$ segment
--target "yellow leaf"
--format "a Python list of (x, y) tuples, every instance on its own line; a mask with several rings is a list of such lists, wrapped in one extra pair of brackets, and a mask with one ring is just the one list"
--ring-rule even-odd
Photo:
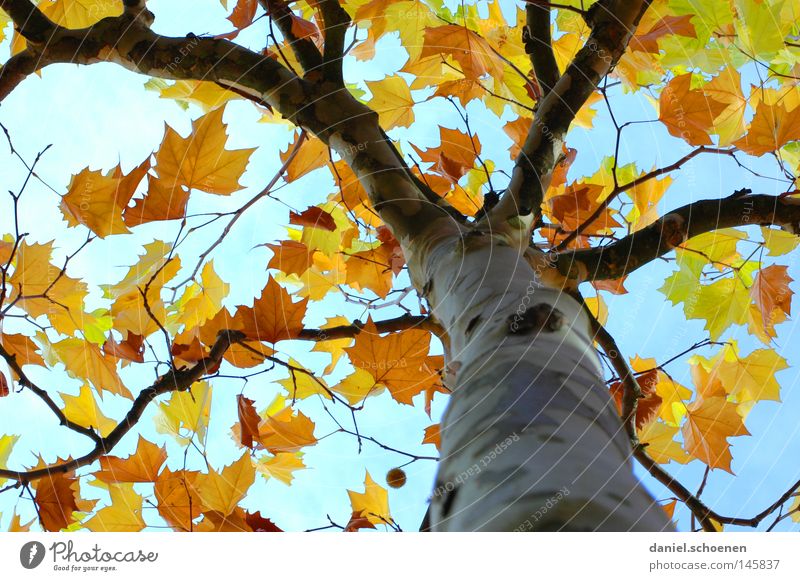
[[(327, 375), (333, 371), (341, 357), (345, 354), (345, 348), (349, 347), (352, 343), (352, 338), (348, 337), (338, 339), (326, 339), (315, 342), (312, 351), (319, 352), (325, 352), (331, 355), (331, 363), (323, 370), (323, 375)], [(342, 316), (335, 316), (337, 317), (327, 318), (327, 323), (320, 328), (324, 331), (331, 328), (351, 325), (346, 317)]]
[(372, 94), (372, 98), (367, 104), (378, 114), (381, 125), (387, 131), (395, 127), (409, 127), (415, 120), (413, 109), (414, 102), (408, 85), (404, 78), (395, 74), (380, 81), (366, 83)]
[(176, 305), (178, 310), (176, 322), (185, 325), (186, 330), (200, 326), (215, 316), (222, 309), (222, 301), (228, 294), (230, 286), (222, 280), (215, 272), (212, 259), (203, 267), (200, 284), (194, 283), (186, 288), (183, 295)]
[(715, 369), (716, 374), (725, 389), (737, 403), (766, 400), (780, 401), (780, 386), (775, 377), (776, 372), (788, 368), (788, 362), (772, 349), (760, 349), (752, 352), (744, 358), (740, 358), (735, 346), (727, 345), (722, 352), (723, 356), (719, 361)]
[(85, 427), (95, 428), (101, 435), (105, 437), (116, 427), (117, 423), (104, 415), (99, 407), (92, 391), (88, 385), (84, 384), (80, 389), (78, 397), (61, 393), (61, 397), (64, 402), (64, 406), (63, 411), (67, 418)]
[(108, 488), (111, 499), (109, 506), (101, 509), (88, 521), (84, 523), (84, 527), (94, 532), (138, 532), (146, 527), (142, 514), (143, 497), (134, 491), (133, 484), (125, 483), (121, 484), (111, 484)]
[[(286, 181), (291, 182), (316, 169), (323, 167), (330, 159), (328, 147), (318, 138), (309, 136), (301, 146), (299, 150), (287, 167), (286, 172)], [(289, 145), (288, 149), (280, 155), (281, 161), (284, 163), (288, 160), (291, 153), (293, 152), (300, 134), (296, 134), (293, 143)]]
[(215, 83), (207, 81), (179, 80), (172, 85), (160, 90), (160, 97), (167, 98), (193, 103), (201, 107), (205, 113), (224, 105), (229, 101), (243, 98), (237, 94), (221, 87)]
[(101, 238), (115, 234), (125, 234), (130, 232), (123, 220), (122, 213), (128, 204), (139, 184), (149, 169), (149, 160), (146, 161), (126, 175), (123, 175), (120, 167), (106, 174), (98, 171), (91, 171), (87, 168), (72, 178), (68, 192), (62, 199), (60, 209), (69, 226), (75, 226), (80, 223), (86, 226)]
[(291, 485), (294, 478), (294, 472), (298, 470), (306, 468), (302, 458), (304, 453), (300, 452), (291, 453), (284, 452), (268, 458), (262, 458), (256, 466), (256, 469), (263, 474), (266, 479), (274, 478), (282, 482), (287, 485)]
[(335, 392), (345, 397), (350, 404), (355, 406), (361, 403), (366, 397), (378, 395), (384, 391), (384, 386), (376, 384), (376, 381), (370, 372), (364, 369), (356, 368), (353, 373), (344, 378), (341, 382), (331, 388)]
[(353, 513), (365, 518), (374, 525), (385, 524), (393, 522), (390, 512), (388, 498), (388, 491), (375, 482), (367, 471), (365, 477), (364, 486), (366, 491), (360, 493), (348, 490), (348, 494), (350, 498)]
[[(19, 438), (19, 436), (4, 435), (0, 437), (0, 464), (4, 469), (8, 466), (7, 462), (13, 448)], [(7, 479), (0, 477), (0, 485), (3, 485)]]
[(219, 473), (209, 468), (209, 474), (198, 474), (196, 481), (196, 490), (202, 501), (205, 508), (227, 515), (232, 513), (255, 480), (255, 468), (248, 452), (244, 452), (240, 459), (225, 468)]
[(281, 385), (286, 389), (289, 399), (294, 400), (301, 400), (316, 395), (328, 399), (332, 398), (326, 389), (327, 385), (323, 379), (318, 378), (311, 372), (306, 369), (298, 362), (290, 357), (289, 364), (293, 367), (289, 369), (289, 377), (284, 379), (278, 380), (277, 383)]
[(228, 195), (240, 189), (239, 180), (245, 170), (251, 155), (255, 149), (226, 150), (225, 146), (227, 141), (226, 126), (222, 121), (224, 108), (218, 108), (193, 121), (192, 133), (185, 139), (169, 126), (159, 150), (156, 154), (157, 165), (156, 170), (162, 181), (172, 188), (186, 187), (220, 195)]
[[(49, 345), (46, 355), (49, 364), (54, 365), (59, 362), (65, 365), (68, 376), (90, 382), (101, 396), (106, 391), (132, 399), (132, 395), (117, 374), (116, 359), (103, 353), (97, 345), (75, 338), (69, 338)], [(37, 338), (41, 344), (46, 344), (47, 340), (43, 333), (38, 333)]]
[(647, 445), (646, 450), (648, 454), (654, 460), (659, 463), (665, 464), (672, 460), (684, 464), (689, 462), (690, 458), (679, 442), (675, 441), (674, 437), (677, 435), (678, 427), (659, 422), (656, 417), (649, 422), (638, 429), (638, 435), (641, 443)]
[(757, 107), (755, 115), (746, 135), (733, 143), (736, 147), (754, 156), (760, 156), (777, 150), (790, 142), (800, 140), (800, 105), (788, 110), (784, 102), (771, 105), (761, 101)]
[(794, 235), (786, 231), (762, 226), (761, 231), (764, 243), (768, 251), (768, 256), (778, 256), (786, 254), (795, 249), (800, 243), (800, 237)]
[[(160, 403), (158, 407), (159, 412), (155, 419), (157, 432), (171, 434), (180, 444), (187, 445), (192, 438), (196, 434), (202, 443), (205, 439), (210, 413), (212, 394), (212, 387), (206, 382), (198, 382), (193, 384), (190, 391), (173, 392), (167, 402)], [(184, 432), (189, 431), (188, 438)]]
[(108, 17), (119, 16), (123, 10), (122, 2), (114, 1), (82, 0), (43, 0), (38, 3), (38, 8), (49, 18), (58, 24), (73, 29), (87, 28), (102, 19)]
[(671, 80), (662, 92), (659, 101), (659, 118), (673, 136), (682, 138), (692, 145), (712, 145), (712, 141), (708, 134), (714, 131), (714, 120), (727, 108), (727, 104), (718, 100), (712, 96), (706, 94), (701, 90), (691, 89), (692, 73), (686, 73)]

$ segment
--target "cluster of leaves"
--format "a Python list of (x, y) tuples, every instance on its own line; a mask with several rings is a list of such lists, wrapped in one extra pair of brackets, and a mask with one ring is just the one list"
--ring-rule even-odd
[[(157, 405), (156, 428), (183, 446), (206, 447), (214, 376), (223, 374), (249, 378), (279, 365), (288, 373), (273, 401), (260, 404), (242, 393), (235, 398), (239, 420), (231, 430), (242, 457), (229, 466), (202, 471), (166, 467), (166, 449), (140, 436), (137, 450), (127, 458), (98, 455), (91, 472), (55, 474), (30, 481), (40, 524), (44, 529), (142, 530), (142, 507), (149, 504), (175, 530), (277, 530), (270, 520), (239, 506), (258, 473), (290, 485), (296, 471), (304, 468), (303, 450), (318, 443), (314, 420), (298, 408), (309, 397), (341, 405), (355, 416), (367, 399), (385, 393), (400, 404), (421, 405), (430, 417), (434, 394), (447, 392), (441, 381), (442, 357), (431, 353), (431, 332), (416, 327), (383, 334), (370, 315), (364, 324), (335, 315), (320, 329), (304, 328), (312, 310), (325, 314), (326, 299), (342, 297), (369, 312), (388, 306), (410, 313), (403, 252), (374, 209), (352, 170), (315, 137), (295, 129), (274, 181), (245, 205), (212, 217), (189, 212), (194, 200), (236, 193), (254, 149), (227, 150), (225, 105), (244, 97), (210, 82), (150, 80), (145, 87), (186, 107), (203, 109), (186, 137), (169, 126), (157, 151), (125, 173), (120, 165), (106, 172), (86, 169), (74, 176), (59, 203), (67, 227), (87, 229), (87, 242), (57, 265), (53, 243), (30, 244), (18, 230), (0, 240), (0, 316), (27, 322), (0, 339), (3, 358), (16, 364), (0, 386), (0, 397), (15, 383), (34, 392), (39, 388), (19, 372), (28, 366), (62, 370), (82, 384), (77, 395), (56, 394), (63, 417), (105, 439), (125, 420), (103, 414), (107, 398), (135, 400), (144, 386), (125, 385), (120, 374), (122, 367), (153, 368), (163, 377), (177, 370), (204, 367), (199, 381), (179, 386)], [(613, 95), (640, 92), (655, 105), (651, 120), (692, 151), (668, 166), (643, 168), (608, 155), (591, 175), (574, 176), (578, 150), (566, 146), (544, 200), (544, 218), (534, 243), (565, 250), (592, 247), (652, 225), (677, 170), (698, 155), (726, 155), (747, 170), (744, 159), (771, 156), (790, 196), (800, 167), (800, 57), (797, 7), (785, 0), (654, 0), (620, 62), (577, 115), (572, 128), (592, 129), (600, 107), (606, 107), (617, 133), (617, 151), (627, 125), (615, 122)], [(486, 195), (507, 175), (531, 126), (541, 92), (521, 32), (525, 22), (525, 8), (496, 1), (450, 7), (441, 0), (347, 0), (341, 3), (354, 20), (354, 40), (347, 57), (367, 62), (398, 41), (408, 58), (381, 80), (349, 85), (351, 92), (378, 113), (382, 126), (396, 136), (417, 177), (466, 216), (479, 216)], [(632, 358), (632, 367), (646, 397), (638, 405), (637, 427), (649, 453), (658, 463), (700, 461), (709, 467), (731, 471), (730, 437), (747, 435), (743, 419), (758, 400), (780, 400), (775, 373), (788, 365), (771, 347), (778, 324), (789, 318), (792, 293), (787, 267), (762, 261), (795, 250), (799, 238), (765, 227), (761, 243), (736, 230), (717, 231), (688, 240), (674, 253), (678, 268), (660, 290), (691, 319), (703, 319), (710, 338), (697, 346), (719, 345), (715, 356), (690, 358), (694, 390), (679, 384), (653, 359)], [(242, 214), (273, 192), (278, 182), (291, 183), (327, 172), (331, 191), (315, 205), (290, 211), (285, 239), (268, 242), (270, 277), (251, 305), (230, 305), (228, 284), (218, 275), (211, 256)], [(104, 307), (88, 311), (89, 284), (68, 274), (69, 260), (98, 239), (131, 233), (152, 222), (179, 224), (174, 241), (151, 240), (122, 280), (101, 285)], [(555, 11), (553, 51), (560, 70), (564, 70), (592, 32), (583, 17), (594, 2), (567, 1)], [(47, 16), (68, 28), (81, 28), (122, 12), (122, 2), (88, 3), (78, 0), (43, 0), (39, 5)], [(386, 525), (394, 529), (386, 490), (366, 473), (364, 494), (350, 491), (352, 514), (347, 530)], [(438, 127), (439, 146), (416, 146), (415, 112), (429, 103), (458, 112), (459, 127)], [(482, 114), (494, 116), (512, 142), (507, 158), (489, 159), (466, 111), (480, 105)], [(315, 2), (291, 2), (293, 36), (323, 46), (322, 21)], [(260, 21), (258, 0), (222, 1), (233, 29), (218, 36), (231, 39)], [(310, 339), (332, 362), (319, 374), (288, 356), (287, 341)], [(182, 257), (179, 248), (188, 236), (220, 220), (228, 220), (220, 238), (198, 257)], [(600, 292), (626, 293), (623, 280), (595, 282), (596, 296), (586, 299), (602, 324), (608, 313)], [(738, 324), (766, 345), (746, 355), (723, 336)], [(287, 41), (273, 36), (264, 54), (302, 71)], [(103, 507), (81, 498), (80, 483), (91, 479), (110, 499)], [(209, 366), (219, 338), (232, 330), (239, 337)], [(761, 84), (743, 88), (741, 70), (747, 66), (763, 74)], [(5, 467), (17, 436), (0, 438), (0, 467)], [(440, 444), (436, 423), (420, 435), (423, 444)], [(265, 123), (286, 124), (276, 113), (256, 103)], [(25, 40), (15, 32), (10, 41), (12, 55), (24, 49)], [(622, 405), (622, 385), (612, 379), (609, 387)], [(71, 461), (40, 462), (26, 471)], [(25, 529), (16, 516), (11, 529)]]

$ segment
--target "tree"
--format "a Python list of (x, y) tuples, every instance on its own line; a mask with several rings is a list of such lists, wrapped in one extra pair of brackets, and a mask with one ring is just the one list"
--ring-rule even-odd
[[(29, 161), (6, 130), (11, 155), (27, 169), (26, 183), (10, 193), (11, 230), (0, 243), (1, 356), (8, 368), (0, 395), (39, 401), (37, 421), (46, 413), (92, 445), (65, 457), (20, 464), (16, 434), (0, 439), (0, 491), (18, 490), (31, 501), (42, 529), (137, 530), (145, 528), (144, 509), (150, 505), (173, 530), (279, 530), (267, 514), (244, 507), (257, 473), (288, 483), (323, 436), (303, 406), (313, 399), (339, 435), (415, 463), (435, 456), (401, 450), (358, 429), (376, 396), (425, 409), (447, 397), (447, 412), (419, 437), (440, 451), (424, 530), (669, 530), (676, 502), (688, 508), (692, 528), (773, 525), (798, 514), (797, 481), (755, 517), (722, 514), (700, 498), (707, 480), (731, 468), (730, 438), (748, 435), (745, 420), (756, 402), (781, 399), (775, 373), (788, 365), (776, 348), (777, 326), (789, 318), (792, 292), (787, 266), (773, 261), (797, 248), (800, 216), (795, 177), (800, 166), (800, 59), (796, 7), (780, 0), (624, 0), (464, 3), (412, 0), (224, 1), (232, 29), (182, 37), (160, 35), (155, 2), (62, 0), (0, 0), (14, 27), (10, 56), (0, 72), (0, 99), (23, 89), (27, 79), (57, 63), (113, 63), (151, 78), (146, 87), (183, 105), (202, 108), (188, 135), (169, 127), (152, 155), (104, 171), (87, 169), (73, 175), (59, 203), (67, 229), (86, 233), (85, 241), (60, 256), (54, 242), (30, 242), (36, 222), (20, 211), (46, 149)], [(705, 321), (704, 339), (653, 359), (623, 352), (607, 328), (609, 296), (626, 294), (625, 277), (656, 265), (659, 258), (677, 266), (659, 291), (690, 318)], [(237, 281), (223, 281), (214, 258), (244, 214), (286, 223), (277, 189), (327, 172), (329, 189), (305, 209), (291, 205), (286, 239), (266, 242), (269, 274), (250, 303), (226, 300)], [(232, 202), (255, 149), (228, 148), (224, 113), (231, 102), (247, 100), (257, 107), (265, 122), (297, 128), (273, 178), (240, 206)], [(212, 388), (232, 375), (244, 380), (239, 394), (223, 393), (239, 415), (233, 430), (238, 459), (222, 468), (206, 457)], [(126, 234), (143, 250), (124, 276), (95, 285), (72, 274), (75, 257)], [(329, 526), (350, 529), (401, 526), (391, 517), (387, 490), (367, 472), (363, 492), (349, 490), (352, 519)], [(680, 171), (712, 159), (725, 166), (727, 191), (705, 191), (702, 199), (667, 191)], [(350, 77), (390, 44), (408, 57), (375, 82)], [(671, 160), (641, 170), (653, 158), (628, 136), (645, 123)], [(287, 376), (272, 403), (247, 390), (250, 381), (278, 368)], [(706, 465), (701, 491), (694, 493), (664, 465), (693, 461)], [(632, 458), (672, 493), (663, 508), (632, 473)], [(307, 341), (332, 358), (325, 370), (301, 363), (296, 345)], [(458, 113), (459, 127), (434, 127), (420, 109), (426, 104)], [(594, 170), (578, 176), (583, 151), (569, 146), (579, 131), (595, 137), (586, 155)], [(334, 295), (362, 306), (366, 317), (350, 321), (335, 308)], [(190, 212), (209, 194), (222, 197), (224, 211)], [(693, 389), (683, 385), (666, 368), (677, 363), (692, 371)], [(622, 108), (650, 101), (650, 117), (630, 120)], [(252, 30), (267, 31), (266, 47), (238, 42)], [(764, 346), (747, 353), (733, 335), (741, 330)], [(496, 154), (499, 128), (511, 139), (510, 158)], [(386, 475), (389, 486), (402, 487), (407, 476), (399, 466)], [(196, 253), (182, 251), (196, 231), (208, 236)], [(754, 194), (747, 186), (755, 174), (775, 191)], [(159, 442), (140, 420), (154, 414)], [(99, 503), (82, 493), (90, 484), (103, 492)], [(190, 450), (204, 458), (198, 466), (185, 463)], [(116, 454), (124, 439), (132, 453)]]

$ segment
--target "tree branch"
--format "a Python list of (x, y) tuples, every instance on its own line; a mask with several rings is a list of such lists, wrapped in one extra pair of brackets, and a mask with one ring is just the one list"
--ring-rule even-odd
[(601, 79), (611, 71), (623, 54), (642, 16), (650, 4), (650, 0), (600, 0), (586, 13), (586, 19), (592, 30), (590, 37), (546, 96), (540, 100), (529, 132), (515, 163), (511, 181), (503, 197), (489, 213), (488, 224), (492, 230), (501, 232), (518, 231), (514, 234), (521, 242), (527, 239), (533, 226), (541, 214), (541, 204), (561, 152), (566, 133), (579, 110), (597, 87)]
[(340, 86), (344, 86), (342, 71), (342, 60), (345, 48), (345, 36), (351, 21), (349, 14), (343, 9), (338, 0), (321, 0), (318, 4), (324, 23), (324, 46), (322, 70), (323, 78)]
[(269, 16), (275, 23), (303, 69), (305, 74), (316, 72), (322, 67), (323, 60), (318, 48), (310, 38), (300, 38), (293, 32), (293, 24), (294, 16), (290, 7), (282, 0), (259, 0), (261, 5), (265, 8)]
[(31, 481), (56, 473), (63, 474), (92, 463), (111, 451), (139, 420), (149, 403), (158, 396), (170, 392), (188, 390), (194, 382), (219, 365), (224, 355), (231, 345), (244, 339), (244, 335), (238, 331), (223, 330), (219, 334), (208, 356), (189, 369), (174, 370), (160, 378), (151, 386), (141, 391), (135, 399), (125, 417), (107, 436), (96, 440), (95, 447), (86, 455), (60, 464), (27, 471), (0, 469), (0, 477), (12, 479), (25, 484)]
[[(375, 322), (378, 333), (388, 333), (416, 328), (430, 331), (439, 335), (443, 333), (442, 329), (429, 316), (416, 316), (407, 314), (393, 319)], [(303, 329), (295, 339), (313, 341), (324, 341), (336, 339), (355, 337), (363, 330), (364, 322), (356, 321), (352, 324), (325, 329)]]
[(550, 6), (537, 0), (529, 0), (526, 5), (526, 26), (523, 32), (523, 41), (526, 52), (530, 57), (532, 66), (541, 90), (541, 97), (546, 96), (552, 89), (558, 81), (560, 74), (552, 47), (551, 30)]
[(572, 251), (556, 255), (555, 266), (562, 274), (578, 281), (588, 281), (618, 279), (673, 250), (691, 238), (707, 232), (729, 227), (749, 225), (776, 225), (793, 235), (800, 235), (800, 199), (786, 196), (748, 195), (750, 191), (744, 190), (726, 198), (694, 202), (672, 211), (650, 225), (615, 242), (602, 247)]

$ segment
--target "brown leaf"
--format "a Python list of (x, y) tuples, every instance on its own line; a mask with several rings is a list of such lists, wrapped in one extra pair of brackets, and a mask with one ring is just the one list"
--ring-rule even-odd
[(319, 207), (313, 206), (300, 213), (290, 212), (290, 224), (318, 228), (332, 232), (336, 230), (336, 224), (332, 215)]
[(247, 398), (240, 394), (237, 397), (237, 407), (240, 426), (240, 440), (242, 445), (250, 448), (254, 448), (254, 437), (257, 438), (259, 433), (259, 425), (261, 419), (254, 407), (254, 401)]

